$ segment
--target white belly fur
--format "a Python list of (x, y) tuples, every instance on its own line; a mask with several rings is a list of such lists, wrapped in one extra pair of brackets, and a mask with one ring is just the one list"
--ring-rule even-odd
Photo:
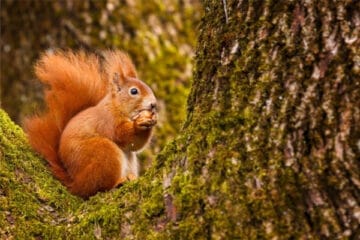
[(135, 153), (133, 152), (124, 152), (124, 156), (121, 160), (121, 178), (125, 178), (126, 177), (130, 174), (132, 174), (136, 177), (138, 177), (139, 173), (139, 167), (138, 160)]

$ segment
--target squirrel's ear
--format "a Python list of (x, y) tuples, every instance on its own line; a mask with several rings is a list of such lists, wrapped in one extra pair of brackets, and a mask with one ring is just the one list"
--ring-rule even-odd
[(114, 73), (113, 79), (109, 81), (111, 82), (110, 83), (111, 91), (113, 95), (122, 90), (121, 89), (120, 77), (118, 73)]

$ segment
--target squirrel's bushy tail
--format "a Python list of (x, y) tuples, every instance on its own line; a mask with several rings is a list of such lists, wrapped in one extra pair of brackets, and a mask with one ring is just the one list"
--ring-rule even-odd
[(71, 180), (58, 156), (58, 150), (61, 134), (69, 120), (75, 115), (88, 107), (96, 105), (106, 94), (107, 88), (107, 84), (102, 77), (99, 60), (95, 55), (90, 55), (83, 52), (74, 53), (70, 52), (57, 51), (54, 53), (47, 53), (42, 56), (35, 66), (35, 73), (38, 79), (48, 87), (45, 91), (45, 101), (47, 105), (46, 111), (42, 114), (26, 119), (24, 123), (25, 131), (27, 132), (30, 143), (48, 162), (54, 175), (66, 186), (70, 185)]

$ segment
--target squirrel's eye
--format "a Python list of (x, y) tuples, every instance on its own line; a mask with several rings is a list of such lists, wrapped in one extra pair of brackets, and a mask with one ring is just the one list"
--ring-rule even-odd
[(138, 89), (136, 88), (131, 88), (130, 91), (131, 95), (137, 95), (138, 93)]

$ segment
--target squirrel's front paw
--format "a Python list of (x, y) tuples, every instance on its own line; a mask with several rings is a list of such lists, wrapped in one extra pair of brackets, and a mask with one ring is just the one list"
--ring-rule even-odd
[(131, 173), (129, 174), (125, 177), (118, 179), (117, 184), (116, 182), (115, 187), (120, 187), (126, 182), (131, 181), (137, 179), (137, 176)]
[(137, 116), (135, 120), (136, 127), (143, 130), (152, 128), (157, 122), (157, 118), (156, 113), (149, 111), (141, 111)]

